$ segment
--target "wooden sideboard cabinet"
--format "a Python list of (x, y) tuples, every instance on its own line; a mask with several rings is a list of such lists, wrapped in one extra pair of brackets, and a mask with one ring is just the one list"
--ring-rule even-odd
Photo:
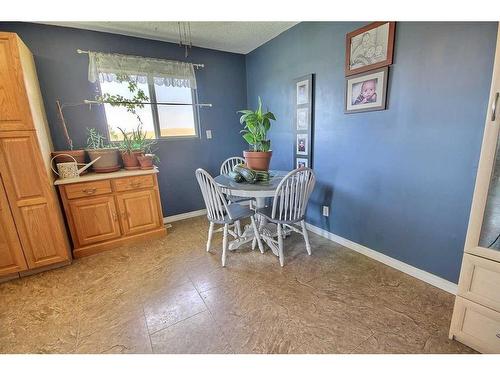
[(56, 181), (61, 195), (74, 246), (73, 255), (79, 257), (92, 254), (118, 246), (131, 241), (164, 235), (166, 231), (163, 222), (163, 217), (157, 179), (157, 169), (147, 171), (122, 171), (104, 174), (91, 173), (77, 179), (61, 180)]
[(0, 226), (0, 279), (7, 279), (70, 263), (71, 259), (66, 231), (50, 169), (50, 154), (52, 146), (35, 66), (32, 54), (16, 34), (0, 32)]

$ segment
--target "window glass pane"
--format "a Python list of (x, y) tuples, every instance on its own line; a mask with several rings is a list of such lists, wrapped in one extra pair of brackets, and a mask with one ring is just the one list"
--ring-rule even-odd
[[(123, 139), (122, 135), (118, 128), (119, 126), (126, 132), (130, 132), (138, 126), (139, 122), (135, 115), (129, 112), (123, 107), (114, 107), (109, 104), (104, 104), (111, 141), (118, 141)], [(128, 99), (133, 97), (132, 93), (128, 90), (128, 84), (125, 82), (106, 82), (100, 82), (102, 94), (107, 93), (114, 95), (120, 95)], [(143, 123), (143, 130), (147, 132), (147, 138), (156, 138), (152, 114), (151, 105), (146, 104), (143, 108), (136, 108), (136, 112), (140, 117)], [(138, 88), (143, 90), (149, 98), (149, 90), (146, 82), (142, 83), (138, 82)]]
[[(194, 107), (190, 105), (185, 106), (157, 105), (159, 120), (160, 134), (162, 137), (175, 136), (195, 136), (196, 132), (194, 112)], [(154, 84), (157, 102), (193, 103), (192, 90), (189, 88), (162, 86)]]

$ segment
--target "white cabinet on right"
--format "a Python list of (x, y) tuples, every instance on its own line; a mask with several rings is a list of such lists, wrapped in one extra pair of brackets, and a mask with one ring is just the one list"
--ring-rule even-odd
[(459, 341), (482, 353), (500, 353), (500, 144), (499, 140), (500, 114), (500, 37), (497, 37), (497, 42), (491, 89), (481, 152), (464, 250), (458, 290), (450, 330), (450, 337)]

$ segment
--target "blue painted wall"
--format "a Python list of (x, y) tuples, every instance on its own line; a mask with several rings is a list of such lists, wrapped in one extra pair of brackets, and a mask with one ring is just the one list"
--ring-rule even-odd
[[(198, 94), (200, 103), (213, 103), (212, 109), (200, 109), (200, 119), (203, 138), (197, 139), (160, 140), (157, 154), (161, 158), (159, 182), (165, 216), (197, 210), (204, 207), (201, 195), (194, 176), (195, 169), (201, 167), (217, 175), (222, 160), (234, 155), (240, 155), (245, 146), (239, 134), (240, 127), (236, 111), (246, 107), (245, 56), (200, 48), (193, 48), (187, 61), (205, 64), (205, 69), (197, 70)], [(66, 103), (75, 103), (95, 97), (96, 86), (87, 81), (88, 57), (76, 53), (77, 49), (155, 57), (185, 61), (184, 50), (175, 44), (104, 33), (67, 28), (26, 23), (0, 23), (0, 31), (17, 32), (33, 53), (55, 149), (65, 149), (65, 141), (59, 126), (55, 103), (57, 98)], [(90, 111), (88, 106), (65, 109), (65, 115), (76, 148), (85, 146), (85, 127), (105, 128), (105, 119), (103, 109), (94, 105)], [(212, 129), (213, 139), (208, 141), (204, 136), (205, 129)]]
[[(309, 73), (315, 73), (315, 97), (314, 166), (318, 181), (308, 212), (308, 222), (329, 231), (454, 282), (458, 279), (483, 131), (492, 70), (497, 30), (497, 23), (397, 23), (394, 62), (389, 75), (388, 110), (356, 114), (344, 114), (344, 74), (345, 34), (365, 24), (336, 22), (308, 23), (299, 24), (246, 56), (248, 105), (255, 106), (258, 94), (278, 118), (271, 134), (273, 153), (272, 168), (291, 169), (293, 161), (293, 79)], [(330, 205), (330, 218), (321, 216), (321, 205)]]

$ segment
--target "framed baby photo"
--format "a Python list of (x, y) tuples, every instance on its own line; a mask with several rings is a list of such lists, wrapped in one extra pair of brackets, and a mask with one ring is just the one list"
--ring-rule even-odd
[(310, 167), (309, 166), (308, 159), (306, 158), (296, 158), (296, 168)]
[(373, 111), (382, 110), (386, 109), (387, 88), (388, 76), (388, 68), (387, 67), (376, 70), (352, 76), (346, 78), (345, 100), (345, 113), (351, 113)]
[(296, 143), (296, 154), (301, 155), (308, 155), (309, 144), (308, 139), (308, 135), (309, 134), (306, 133), (302, 134), (297, 134)]
[(307, 131), (309, 127), (309, 109), (308, 107), (304, 107), (302, 108), (298, 108), (297, 111), (297, 119), (296, 124), (297, 122), (297, 128), (296, 126), (297, 131)]
[(296, 103), (297, 105), (306, 104), (309, 102), (309, 80), (302, 80), (304, 81), (297, 82), (296, 85)]
[(348, 76), (387, 66), (392, 64), (394, 46), (395, 26), (395, 22), (373, 22), (346, 35), (345, 75)]

